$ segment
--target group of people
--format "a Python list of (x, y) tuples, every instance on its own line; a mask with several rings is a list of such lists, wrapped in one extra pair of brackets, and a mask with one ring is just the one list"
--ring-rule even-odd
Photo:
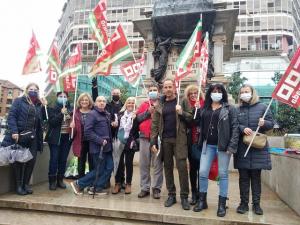
[[(130, 194), (133, 175), (133, 159), (136, 151), (139, 151), (140, 191), (137, 198), (143, 198), (152, 194), (153, 199), (159, 199), (163, 183), (163, 170), (168, 196), (164, 204), (165, 207), (170, 207), (176, 203), (176, 188), (174, 180), (174, 157), (179, 176), (181, 206), (185, 210), (189, 210), (192, 204), (196, 213), (208, 208), (207, 200), (208, 178), (212, 163), (217, 157), (218, 165), (219, 188), (217, 216), (222, 217), (226, 216), (226, 204), (229, 186), (228, 171), (231, 154), (234, 158), (234, 166), (239, 172), (240, 203), (236, 212), (243, 214), (249, 210), (249, 193), (251, 184), (253, 211), (260, 216), (264, 213), (260, 206), (261, 188), (261, 169), (271, 169), (271, 162), (267, 142), (264, 147), (259, 149), (252, 147), (245, 158), (244, 154), (249, 146), (243, 142), (243, 137), (253, 135), (258, 125), (260, 133), (264, 133), (273, 128), (273, 120), (270, 111), (262, 119), (267, 107), (259, 99), (254, 88), (249, 85), (242, 86), (239, 92), (237, 107), (228, 104), (228, 95), (225, 88), (222, 84), (210, 84), (204, 95), (195, 84), (186, 87), (183, 100), (179, 103), (174, 81), (167, 78), (163, 83), (162, 92), (155, 82), (148, 86), (148, 98), (137, 107), (137, 100), (133, 97), (128, 97), (124, 104), (120, 100), (121, 93), (119, 89), (112, 89), (112, 99), (109, 103), (104, 96), (98, 96), (94, 103), (89, 93), (81, 93), (76, 103), (76, 109), (73, 113), (68, 100), (68, 93), (61, 92), (57, 93), (56, 107), (47, 107), (47, 100), (39, 98), (37, 85), (32, 83), (27, 86), (24, 96), (18, 98), (14, 101), (8, 116), (8, 131), (2, 144), (5, 146), (18, 143), (23, 131), (32, 131), (33, 137), (27, 144), (34, 158), (25, 164), (17, 163), (12, 164), (15, 173), (18, 195), (32, 194), (29, 183), (38, 150), (42, 152), (43, 140), (43, 128), (42, 123), (48, 115), (48, 128), (45, 140), (49, 145), (50, 152), (49, 171), (49, 189), (67, 188), (63, 180), (70, 148), (78, 159), (78, 179), (70, 183), (75, 194), (80, 195), (86, 188), (89, 194), (107, 194), (110, 183), (111, 175), (114, 174), (115, 184), (112, 188), (111, 194), (118, 194), (124, 189), (124, 194)], [(85, 174), (87, 159), (89, 167), (89, 173)], [(191, 200), (187, 199), (191, 189)], [(153, 167), (153, 172), (151, 177), (151, 167)]]

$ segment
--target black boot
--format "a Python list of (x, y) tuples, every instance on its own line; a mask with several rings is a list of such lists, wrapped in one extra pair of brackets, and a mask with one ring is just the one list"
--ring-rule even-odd
[(263, 211), (262, 208), (261, 208), (259, 203), (253, 203), (253, 207), (252, 208), (253, 212), (257, 215), (263, 215)]
[(48, 179), (49, 177), (49, 190), (53, 190), (52, 191), (56, 190), (57, 186), (56, 182), (57, 180), (57, 179), (56, 175), (49, 175)]
[(192, 197), (190, 203), (190, 205), (195, 205), (197, 202), (197, 193), (196, 192), (192, 192)]
[(242, 201), (238, 207), (237, 208), (236, 212), (241, 214), (245, 214), (248, 210), (249, 212), (249, 208), (248, 203)]
[(208, 208), (207, 201), (207, 193), (203, 192), (200, 192), (199, 195), (199, 200), (193, 209), (193, 211), (198, 212), (199, 212), (204, 209), (207, 209)]
[(58, 175), (57, 178), (57, 187), (58, 187), (62, 189), (66, 189), (66, 186), (64, 182), (63, 181), (64, 176), (62, 175)]
[(219, 196), (218, 208), (217, 212), (217, 216), (220, 217), (224, 217), (226, 214), (226, 203), (227, 197), (225, 197)]
[(241, 201), (240, 204), (236, 210), (237, 213), (243, 214), (249, 211), (249, 205), (248, 207), (249, 199), (249, 195), (250, 181), (251, 171), (250, 171), (246, 169), (239, 169), (239, 181), (240, 197)]
[(167, 200), (165, 201), (164, 206), (166, 207), (170, 207), (174, 204), (176, 203), (176, 196), (174, 195), (169, 195)]
[(182, 197), (181, 200), (181, 204), (183, 209), (186, 210), (190, 210), (190, 205), (188, 201), (188, 198), (187, 197), (185, 198)]
[(24, 165), (22, 163), (16, 162), (12, 164), (12, 165), (14, 171), (16, 184), (16, 193), (19, 195), (26, 195), (27, 193), (23, 188), (23, 183), (24, 171), (23, 167)]
[(30, 181), (34, 166), (35, 162), (35, 159), (33, 159), (31, 160), (25, 164), (24, 176), (23, 183), (23, 188), (26, 192), (28, 194), (32, 194), (33, 192), (33, 191), (30, 187), (29, 185)]

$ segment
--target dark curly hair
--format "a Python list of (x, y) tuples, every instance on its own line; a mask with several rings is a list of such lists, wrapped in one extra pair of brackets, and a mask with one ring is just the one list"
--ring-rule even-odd
[(211, 94), (212, 93), (214, 89), (216, 89), (222, 92), (222, 98), (220, 102), (221, 103), (228, 103), (228, 96), (227, 92), (223, 84), (216, 83), (218, 84), (212, 84), (209, 86), (207, 91), (206, 92), (205, 99), (205, 103), (204, 107), (207, 108), (209, 108), (210, 107), (212, 103)]

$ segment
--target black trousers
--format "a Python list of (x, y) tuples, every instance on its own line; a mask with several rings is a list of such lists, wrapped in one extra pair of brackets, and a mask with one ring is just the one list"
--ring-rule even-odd
[(77, 171), (78, 169), (78, 174), (79, 178), (83, 177), (85, 175), (86, 163), (86, 162), (88, 158), (89, 170), (90, 171), (92, 171), (94, 167), (93, 166), (93, 161), (91, 156), (89, 152), (89, 142), (87, 141), (83, 141), (82, 146), (80, 157), (78, 159), (78, 166)]
[(261, 191), (261, 169), (249, 170), (251, 169), (239, 169), (239, 180), (240, 196), (241, 202), (247, 203), (248, 205), (249, 201), (249, 194), (250, 184), (251, 186), (252, 196), (252, 200), (253, 204), (258, 204), (260, 203)]
[(132, 183), (133, 171), (133, 160), (135, 152), (133, 151), (127, 150), (125, 148), (120, 157), (120, 159), (117, 172), (115, 176), (115, 183), (122, 184), (124, 183), (125, 179), (125, 168), (126, 170), (126, 184), (130, 184)]
[(34, 140), (32, 146), (30, 147), (30, 151), (33, 157), (32, 159), (25, 163), (16, 162), (12, 164), (12, 166), (14, 173), (17, 187), (18, 186), (22, 186), (29, 185), (29, 184), (31, 177), (36, 161), (37, 153), (36, 144), (36, 140)]
[(188, 153), (189, 167), (190, 165), (189, 175), (190, 179), (191, 189), (192, 193), (196, 193), (199, 192), (199, 178), (198, 174), (200, 162), (192, 157), (191, 152), (193, 150), (189, 149), (193, 146), (189, 146)]

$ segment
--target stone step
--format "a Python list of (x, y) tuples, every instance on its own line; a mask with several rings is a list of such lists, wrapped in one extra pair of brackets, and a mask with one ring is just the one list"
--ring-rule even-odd
[[(298, 216), (269, 189), (263, 185), (263, 192), (262, 207), (264, 210), (264, 216), (257, 216), (250, 210), (247, 214), (241, 215), (235, 212), (239, 202), (238, 177), (236, 174), (230, 174), (229, 197), (228, 205), (229, 207), (226, 217), (220, 218), (216, 216), (218, 186), (216, 182), (210, 182), (209, 186), (208, 199), (209, 208), (200, 213), (182, 210), (179, 196), (177, 196), (178, 203), (169, 208), (165, 208), (163, 204), (167, 197), (167, 193), (164, 188), (162, 192), (162, 199), (156, 200), (150, 196), (142, 199), (136, 198), (139, 191), (139, 186), (137, 182), (133, 183), (132, 194), (126, 196), (123, 192), (116, 195), (108, 194), (109, 195), (96, 196), (94, 200), (90, 195), (86, 194), (79, 196), (74, 195), (70, 186), (65, 190), (49, 191), (47, 183), (34, 186), (34, 195), (18, 196), (12, 193), (0, 195), (0, 223), (10, 223), (10, 220), (3, 220), (3, 214), (6, 215), (5, 210), (23, 210), (23, 212), (32, 214), (41, 213), (44, 215), (50, 215), (50, 221), (54, 214), (60, 217), (64, 217), (76, 219), (83, 219), (87, 218), (114, 221), (123, 221), (130, 224), (195, 224), (218, 225), (259, 225), (257, 224), (299, 225), (300, 217)], [(124, 224), (120, 222), (110, 224)], [(133, 180), (138, 180), (136, 175)], [(31, 224), (25, 222), (22, 224)], [(69, 223), (62, 223), (65, 225)]]

